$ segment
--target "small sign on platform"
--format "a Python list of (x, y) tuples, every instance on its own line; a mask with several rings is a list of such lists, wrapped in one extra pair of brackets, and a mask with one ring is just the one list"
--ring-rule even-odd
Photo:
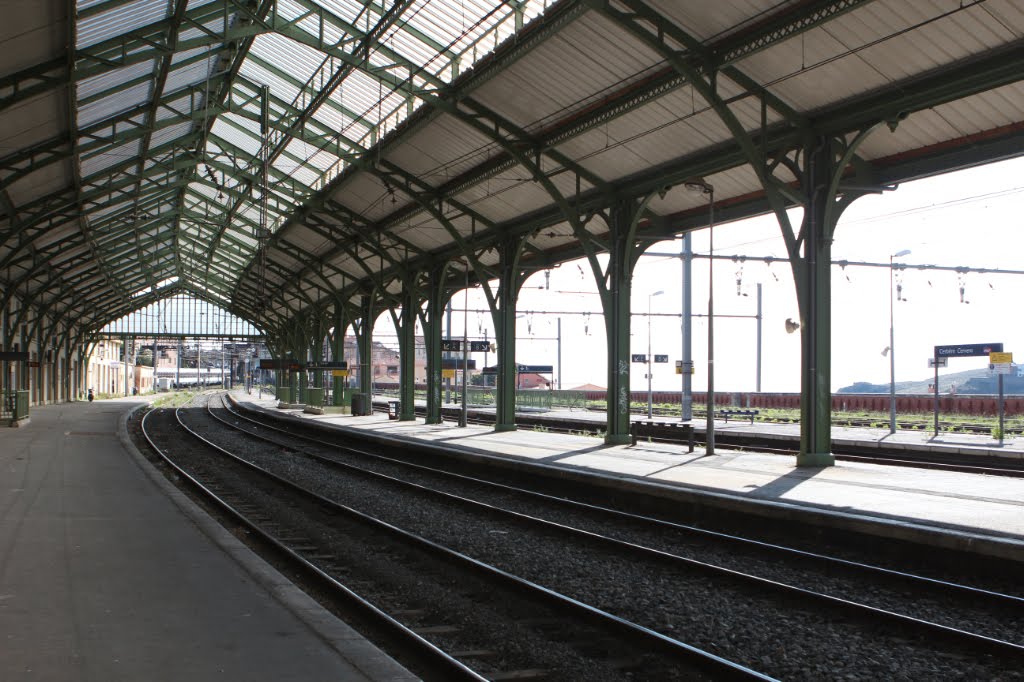
[(941, 357), (939, 358), (928, 358), (928, 368), (943, 367), (948, 367), (948, 357)]
[(987, 356), (993, 352), (1001, 352), (1003, 349), (1003, 343), (990, 343), (986, 344), (966, 344), (942, 346), (934, 346), (934, 357), (970, 357)]

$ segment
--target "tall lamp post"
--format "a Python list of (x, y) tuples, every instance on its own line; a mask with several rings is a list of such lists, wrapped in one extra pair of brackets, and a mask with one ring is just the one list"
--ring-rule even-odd
[(691, 178), (683, 182), (684, 186), (691, 191), (697, 191), (708, 196), (708, 204), (709, 216), (708, 220), (709, 236), (709, 287), (708, 310), (708, 349), (707, 372), (707, 407), (706, 430), (706, 455), (714, 455), (714, 405), (715, 401), (714, 382), (714, 318), (713, 295), (713, 262), (714, 189), (712, 185), (702, 178)]
[(896, 433), (896, 409), (895, 386), (895, 363), (894, 340), (894, 306), (893, 283), (894, 259), (909, 255), (912, 251), (905, 249), (890, 255), (890, 342), (888, 351), (890, 362), (890, 434)]
[(659, 290), (648, 295), (648, 338), (647, 361), (648, 394), (647, 413), (648, 420), (652, 419), (653, 408), (652, 397), (652, 358), (653, 360), (651, 338), (652, 334), (651, 317), (651, 299), (656, 296), (662, 295), (665, 291)]

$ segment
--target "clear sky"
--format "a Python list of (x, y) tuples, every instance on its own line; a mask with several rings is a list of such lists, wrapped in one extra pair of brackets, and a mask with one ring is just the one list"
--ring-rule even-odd
[[(935, 345), (1001, 342), (1020, 362), (1024, 357), (1024, 276), (914, 270), (917, 265), (1024, 270), (1024, 158), (901, 185), (896, 191), (858, 199), (843, 215), (834, 238), (832, 259), (888, 264), (890, 255), (909, 248), (911, 254), (895, 260), (908, 268), (895, 271), (894, 282), (901, 283), (903, 300), (893, 303), (897, 381), (923, 380), (933, 376), (927, 364)], [(747, 256), (746, 263), (718, 260), (714, 262), (716, 391), (753, 391), (756, 383), (756, 288), (760, 282), (763, 294), (762, 391), (799, 392), (800, 337), (785, 331), (785, 319), (799, 320), (792, 274), (788, 262), (764, 263), (763, 257), (787, 258), (775, 217), (766, 216), (715, 227), (715, 254)], [(519, 362), (558, 366), (558, 323), (561, 319), (561, 378), (564, 389), (587, 383), (606, 385), (605, 339), (600, 305), (588, 263), (576, 260), (550, 271), (550, 281), (540, 272), (529, 279), (520, 296), (517, 336)], [(832, 266), (832, 391), (859, 381), (889, 383), (889, 359), (881, 354), (889, 344), (890, 268)], [(634, 277), (632, 353), (647, 353), (649, 302), (654, 314), (650, 319), (652, 353), (669, 355), (670, 364), (654, 365), (654, 390), (679, 390), (681, 382), (673, 363), (681, 357), (682, 266), (678, 257), (643, 256)], [(696, 367), (692, 390), (706, 389), (708, 259), (697, 259), (693, 267), (693, 322), (692, 352)], [(469, 337), (495, 336), (488, 315), (469, 314)], [(988, 366), (985, 358), (953, 359), (942, 374)], [(632, 365), (632, 390), (646, 390), (645, 365)], [(453, 328), (461, 337), (463, 294), (454, 297)], [(681, 239), (653, 244), (648, 252), (679, 253)], [(693, 233), (694, 254), (707, 254), (707, 229)], [(486, 308), (482, 293), (473, 290), (468, 297), (469, 310)], [(375, 331), (383, 335), (394, 334), (382, 316)]]

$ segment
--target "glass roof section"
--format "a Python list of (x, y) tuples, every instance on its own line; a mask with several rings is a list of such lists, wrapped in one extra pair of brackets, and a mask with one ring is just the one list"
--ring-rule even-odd
[(346, 169), (349, 163), (402, 123), (423, 103), (419, 96), (444, 87), (544, 10), (544, 1), (423, 0), (368, 3), (354, 0), (261, 0), (255, 3), (206, 0), (78, 0), (74, 92), (78, 220), (86, 232), (111, 284), (130, 299), (134, 292), (153, 291), (167, 281), (225, 305), (233, 304), (235, 286), (265, 240), (306, 202)]
[(250, 323), (212, 303), (184, 294), (177, 294), (155, 301), (108, 324), (99, 331), (101, 335), (124, 334), (147, 337), (170, 336), (196, 336), (238, 338), (261, 337), (260, 332)]

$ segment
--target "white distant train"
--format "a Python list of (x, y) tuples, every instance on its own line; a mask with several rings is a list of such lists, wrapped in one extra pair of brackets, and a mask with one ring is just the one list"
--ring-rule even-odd
[(195, 368), (187, 368), (183, 367), (179, 369), (171, 368), (158, 368), (156, 384), (159, 391), (167, 391), (172, 389), (196, 386), (201, 384), (205, 386), (214, 385), (221, 385), (222, 381), (231, 381), (227, 372), (222, 373), (220, 368), (203, 368), (201, 373)]

